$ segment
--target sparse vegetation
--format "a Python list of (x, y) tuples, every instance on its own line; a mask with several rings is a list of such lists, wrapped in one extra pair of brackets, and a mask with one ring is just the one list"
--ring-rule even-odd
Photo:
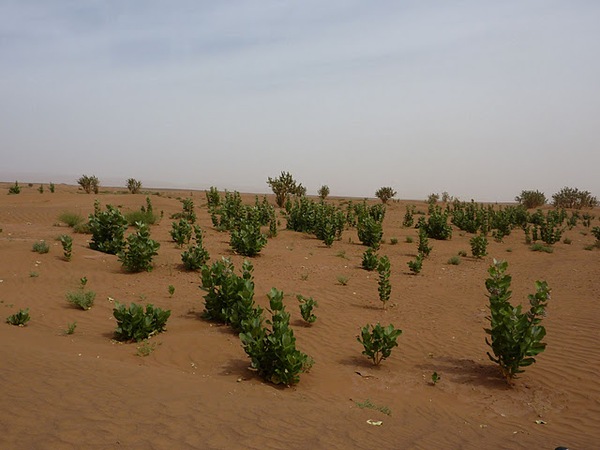
[(67, 327), (64, 332), (66, 335), (70, 335), (74, 334), (75, 330), (77, 326), (77, 321), (71, 323), (67, 323)]
[(34, 243), (32, 247), (32, 251), (33, 251), (40, 254), (44, 254), (49, 252), (49, 246), (44, 240), (40, 240), (40, 241)]
[(318, 191), (318, 195), (321, 200), (325, 200), (328, 196), (330, 194), (330, 190), (328, 186), (326, 185), (324, 185), (320, 187)]
[(68, 212), (64, 212), (59, 215), (58, 220), (64, 223), (69, 227), (73, 228), (81, 224), (85, 221), (84, 217), (77, 213)]
[(577, 188), (564, 187), (558, 192), (552, 196), (553, 200), (553, 205), (557, 208), (563, 208), (576, 209), (591, 208), (598, 205), (597, 198), (591, 195), (590, 191), (581, 191)]
[(338, 275), (337, 278), (338, 283), (343, 286), (345, 286), (348, 284), (349, 278), (348, 276), (342, 275)]
[(14, 185), (10, 187), (9, 188), (8, 193), (9, 195), (13, 195), (20, 194), (21, 190), (21, 188), (18, 183), (18, 181), (15, 181)]
[(282, 208), (292, 195), (300, 197), (304, 196), (306, 193), (306, 188), (302, 186), (302, 184), (297, 182), (289, 172), (282, 171), (279, 177), (273, 178), (269, 177), (267, 183), (271, 188), (276, 197), (276, 203), (278, 207)]
[(87, 282), (87, 278), (83, 276), (80, 280), (80, 285), (79, 290), (67, 292), (66, 297), (69, 302), (83, 310), (89, 310), (93, 306), (96, 295), (94, 291), (88, 290), (90, 291), (85, 290)]
[(313, 311), (319, 304), (311, 297), (307, 298), (299, 294), (297, 297), (302, 318), (309, 324), (313, 324), (316, 320), (316, 316)]
[(390, 299), (391, 293), (391, 285), (390, 281), (391, 271), (391, 265), (388, 256), (384, 256), (379, 259), (377, 269), (379, 276), (378, 286), (379, 300), (383, 303), (383, 308), (386, 309), (387, 303)]
[(451, 265), (459, 265), (461, 261), (460, 257), (458, 256), (453, 256), (448, 259), (447, 263)]
[(100, 183), (97, 177), (93, 175), (91, 176), (83, 175), (76, 181), (86, 193), (89, 194), (93, 192), (97, 195), (99, 191), (99, 187)]
[(537, 190), (536, 191), (528, 190), (523, 190), (520, 195), (515, 197), (515, 201), (522, 205), (527, 209), (538, 208), (546, 204), (547, 200), (544, 193)]
[(140, 192), (142, 187), (142, 182), (133, 178), (129, 178), (126, 182), (126, 186), (128, 190), (131, 194), (136, 194)]
[(63, 250), (63, 254), (66, 261), (70, 261), (72, 257), (72, 248), (73, 240), (71, 236), (64, 234), (59, 236), (59, 240), (61, 243)]
[(413, 272), (415, 275), (420, 273), (422, 269), (423, 259), (423, 255), (420, 253), (418, 253), (414, 260), (406, 262), (411, 272)]

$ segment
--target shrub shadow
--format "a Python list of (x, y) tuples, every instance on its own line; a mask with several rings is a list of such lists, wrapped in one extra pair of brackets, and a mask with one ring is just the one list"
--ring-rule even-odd
[(451, 357), (434, 357), (429, 362), (418, 365), (419, 368), (427, 372), (432, 372), (437, 371), (440, 375), (447, 374), (452, 381), (462, 384), (469, 384), (478, 385), (493, 389), (502, 390), (510, 389), (496, 366), (489, 364), (482, 364), (470, 359), (463, 359)]

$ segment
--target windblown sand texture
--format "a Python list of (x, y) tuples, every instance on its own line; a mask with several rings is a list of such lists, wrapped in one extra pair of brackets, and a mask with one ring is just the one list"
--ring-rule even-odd
[[(600, 447), (600, 352), (598, 344), (598, 323), (600, 319), (600, 249), (584, 250), (595, 238), (581, 224), (564, 234), (573, 244), (556, 243), (553, 254), (529, 251), (522, 230), (516, 230), (500, 244), (490, 238), (489, 255), (480, 261), (466, 256), (457, 267), (446, 262), (463, 249), (470, 255), (469, 236), (455, 229), (451, 241), (430, 241), (434, 248), (420, 275), (411, 275), (406, 263), (416, 255), (417, 230), (401, 227), (406, 203), (415, 203), (422, 212), (427, 209), (423, 202), (394, 202), (387, 206), (381, 255), (389, 255), (392, 267), (392, 305), (384, 312), (378, 299), (376, 274), (359, 268), (363, 251), (353, 228), (328, 249), (315, 237), (286, 230), (284, 217), (278, 234), (254, 260), (257, 302), (266, 307), (269, 288), (283, 289), (299, 349), (314, 357), (315, 365), (294, 388), (281, 388), (262, 382), (249, 368), (249, 360), (232, 330), (200, 319), (203, 303), (199, 274), (182, 270), (180, 252), (169, 236), (171, 214), (182, 210), (177, 197), (193, 197), (211, 261), (227, 255), (239, 269), (243, 258), (231, 252), (228, 233), (219, 233), (212, 227), (203, 191), (166, 191), (150, 196), (155, 212), (165, 211), (162, 221), (151, 228), (152, 237), (162, 244), (152, 273), (126, 274), (115, 256), (90, 250), (87, 235), (74, 233), (57, 219), (63, 211), (91, 214), (94, 200), (135, 211), (145, 204), (145, 194), (128, 195), (123, 189), (108, 189), (88, 196), (74, 186), (58, 185), (54, 194), (24, 185), (21, 195), (6, 195), (9, 183), (0, 184), (0, 361), (0, 449), (57, 449), (84, 448), (181, 449), (386, 448), (553, 448), (588, 449)], [(545, 321), (547, 349), (510, 389), (486, 354), (485, 333), (487, 309), (484, 281), (493, 258), (509, 260), (514, 302), (525, 302), (536, 280), (547, 280), (553, 291)], [(150, 303), (173, 311), (165, 332), (151, 339), (157, 348), (147, 357), (136, 356), (137, 344), (114, 342), (113, 299), (123, 303)], [(356, 339), (362, 325), (379, 322), (403, 329), (397, 349), (378, 367), (373, 367)], [(87, 288), (97, 292), (95, 305), (89, 312), (76, 309), (66, 301), (65, 292), (76, 289), (82, 276), (88, 279)], [(319, 303), (315, 325), (303, 325), (295, 295), (313, 296)], [(4, 324), (6, 317), (22, 308), (30, 308), (31, 322), (24, 328)], [(58, 234), (73, 235), (73, 261), (64, 261)], [(51, 245), (48, 254), (33, 253), (32, 244), (42, 238)], [(392, 415), (356, 405), (367, 401), (389, 409)], [(67, 324), (77, 321), (75, 334), (64, 335)], [(442, 377), (435, 387), (429, 383), (434, 370)], [(349, 277), (346, 287), (337, 282), (340, 275)], [(174, 297), (169, 298), (168, 285), (175, 285)], [(253, 202), (254, 195), (243, 195), (245, 202)], [(383, 422), (378, 426), (367, 423), (369, 419)]]

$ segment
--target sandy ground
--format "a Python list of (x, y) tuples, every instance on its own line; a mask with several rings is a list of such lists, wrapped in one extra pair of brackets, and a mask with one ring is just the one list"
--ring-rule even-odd
[[(600, 250), (584, 251), (595, 239), (583, 225), (566, 232), (573, 244), (558, 243), (552, 255), (528, 250), (521, 230), (516, 230), (500, 244), (490, 240), (489, 256), (481, 260), (463, 257), (460, 266), (448, 265), (448, 259), (463, 249), (470, 254), (469, 236), (455, 230), (451, 241), (431, 241), (433, 250), (420, 275), (410, 275), (406, 263), (416, 255), (416, 243), (405, 243), (406, 236), (416, 237), (416, 230), (401, 228), (406, 201), (389, 204), (384, 225), (385, 242), (379, 253), (390, 257), (392, 266), (392, 306), (384, 312), (378, 299), (376, 275), (360, 269), (362, 247), (353, 228), (329, 249), (314, 237), (282, 229), (254, 260), (257, 301), (265, 307), (270, 287), (284, 290), (299, 348), (313, 357), (316, 365), (292, 388), (278, 388), (255, 377), (237, 336), (229, 328), (202, 321), (203, 301), (199, 274), (182, 270), (179, 250), (170, 239), (170, 215), (182, 209), (177, 197), (192, 196), (212, 260), (228, 255), (239, 268), (242, 258), (231, 253), (228, 234), (213, 230), (203, 192), (164, 191), (151, 197), (155, 212), (164, 211), (164, 217), (150, 232), (162, 244), (152, 273), (126, 274), (115, 257), (88, 249), (89, 235), (75, 234), (57, 219), (61, 212), (92, 213), (94, 199), (132, 211), (145, 204), (145, 194), (132, 195), (113, 189), (89, 196), (73, 186), (57, 185), (57, 193), (41, 193), (25, 184), (20, 195), (6, 195), (8, 183), (0, 184), (0, 321), (22, 308), (30, 308), (31, 320), (25, 328), (0, 323), (0, 386), (0, 449), (136, 448), (145, 449), (224, 448), (276, 449), (287, 448), (552, 448), (563, 445), (575, 450), (600, 447), (600, 351), (597, 344), (600, 313)], [(553, 291), (546, 320), (548, 348), (511, 388), (506, 385), (496, 366), (487, 359), (484, 332), (487, 300), (484, 282), (492, 258), (509, 260), (514, 301), (524, 302), (538, 279), (547, 280)], [(173, 310), (166, 332), (151, 339), (157, 348), (147, 357), (137, 356), (137, 344), (112, 341), (115, 324), (112, 299), (122, 302), (150, 303)], [(373, 367), (356, 340), (360, 326), (377, 321), (403, 329), (398, 348), (378, 367)], [(65, 292), (76, 289), (82, 276), (88, 277), (87, 288), (97, 292), (95, 307), (88, 311), (77, 310), (65, 300)], [(319, 303), (317, 322), (312, 327), (303, 326), (294, 294), (314, 297)], [(73, 234), (73, 261), (65, 262), (57, 235)], [(32, 244), (44, 238), (51, 246), (48, 254), (33, 253)], [(392, 414), (357, 406), (367, 400)], [(434, 370), (442, 377), (436, 387), (428, 383)], [(77, 322), (75, 334), (64, 335), (68, 323)], [(340, 275), (349, 277), (346, 287), (337, 282)], [(175, 285), (174, 297), (169, 298), (168, 285)], [(383, 421), (379, 427), (369, 424), (367, 420)]]

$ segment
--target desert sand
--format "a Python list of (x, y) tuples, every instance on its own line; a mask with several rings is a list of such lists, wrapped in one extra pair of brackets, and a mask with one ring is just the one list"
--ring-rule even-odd
[[(155, 211), (165, 215), (150, 233), (161, 245), (152, 273), (126, 274), (115, 256), (89, 249), (89, 235), (77, 234), (57, 220), (61, 212), (92, 213), (94, 200), (135, 211), (145, 204), (146, 194), (128, 194), (124, 188), (102, 188), (99, 195), (85, 194), (75, 186), (57, 185), (55, 194), (24, 184), (20, 195), (6, 195), (10, 182), (0, 184), (0, 352), (0, 449), (130, 448), (134, 449), (237, 448), (260, 449), (541, 448), (591, 449), (600, 447), (600, 352), (597, 340), (600, 315), (600, 249), (585, 250), (595, 239), (581, 224), (564, 234), (573, 244), (556, 243), (552, 254), (529, 251), (522, 230), (515, 230), (500, 244), (491, 239), (485, 259), (461, 258), (460, 265), (448, 265), (448, 259), (464, 249), (470, 256), (469, 235), (455, 229), (451, 241), (430, 241), (434, 248), (418, 276), (410, 274), (406, 263), (416, 255), (416, 243), (406, 243), (406, 237), (418, 235), (415, 229), (401, 227), (406, 203), (426, 212), (426, 203), (401, 201), (388, 204), (380, 255), (388, 255), (392, 265), (392, 305), (383, 311), (377, 292), (377, 274), (360, 269), (363, 247), (352, 228), (329, 248), (312, 236), (286, 230), (283, 217), (278, 236), (270, 240), (259, 256), (253, 259), (257, 302), (266, 307), (269, 288), (283, 289), (299, 349), (315, 359), (314, 367), (295, 386), (286, 388), (270, 385), (254, 375), (238, 338), (230, 328), (205, 321), (200, 316), (204, 306), (199, 273), (182, 270), (179, 248), (170, 239), (170, 215), (182, 209), (177, 197), (192, 197), (212, 262), (227, 255), (239, 269), (243, 258), (231, 252), (228, 233), (219, 233), (212, 227), (203, 191), (164, 191), (150, 195)], [(545, 320), (547, 350), (509, 387), (486, 354), (487, 299), (484, 281), (493, 258), (508, 260), (514, 301), (524, 303), (536, 280), (546, 280), (553, 291)], [(114, 342), (113, 301), (148, 303), (173, 311), (165, 332), (150, 339), (156, 349), (147, 356), (137, 356), (138, 344)], [(381, 322), (404, 330), (391, 356), (376, 368), (364, 355), (356, 338), (362, 325)], [(87, 288), (97, 293), (94, 307), (86, 312), (66, 302), (65, 292), (76, 289), (82, 276), (88, 279)], [(304, 326), (297, 305), (296, 294), (313, 297), (319, 304), (316, 324)], [(25, 327), (10, 326), (3, 321), (21, 308), (30, 308), (31, 320)], [(64, 233), (73, 235), (73, 259), (65, 262), (57, 236)], [(42, 239), (51, 244), (48, 254), (33, 253), (32, 244)], [(67, 324), (77, 321), (75, 334), (65, 335)], [(435, 370), (442, 378), (435, 386), (429, 382)], [(341, 274), (350, 278), (345, 287), (336, 281)], [(359, 407), (368, 400), (379, 409)], [(253, 203), (254, 195), (244, 194), (245, 201)], [(176, 286), (171, 299), (167, 286)], [(383, 422), (374, 426), (366, 420)]]

